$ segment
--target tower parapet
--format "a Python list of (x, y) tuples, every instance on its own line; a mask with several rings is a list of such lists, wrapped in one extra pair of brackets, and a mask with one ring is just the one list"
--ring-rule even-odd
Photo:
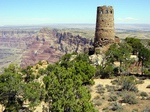
[(115, 41), (115, 37), (114, 22), (114, 11), (112, 6), (101, 6), (97, 7), (97, 12), (96, 27), (95, 36), (94, 43), (94, 47), (101, 47), (105, 46), (110, 43), (113, 43)]

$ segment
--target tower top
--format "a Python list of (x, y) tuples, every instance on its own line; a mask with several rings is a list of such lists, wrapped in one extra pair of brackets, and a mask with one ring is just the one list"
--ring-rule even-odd
[(114, 12), (114, 11), (112, 6), (108, 6), (104, 5), (105, 6), (98, 6), (97, 9), (97, 13), (104, 14), (113, 14)]

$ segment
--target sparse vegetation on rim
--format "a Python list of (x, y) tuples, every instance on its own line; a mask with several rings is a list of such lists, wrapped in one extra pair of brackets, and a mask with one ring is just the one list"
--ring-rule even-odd
[[(10, 103), (5, 97), (1, 97), (1, 104), (3, 104), (6, 110), (10, 111), (11, 110), (18, 110), (22, 108), (25, 101), (28, 101), (28, 109), (33, 111), (36, 106), (42, 101), (46, 102), (50, 106), (43, 107), (53, 111), (62, 110), (62, 108), (67, 111), (72, 111), (69, 109), (73, 109), (75, 111), (79, 111), (83, 109), (84, 106), (85, 111), (96, 111), (93, 105), (97, 107), (102, 107), (102, 109), (105, 109), (103, 102), (107, 103), (110, 102), (111, 106), (109, 104), (107, 109), (112, 111), (116, 110), (123, 110), (126, 108), (120, 103), (124, 103), (130, 105), (134, 104), (135, 105), (142, 101), (149, 101), (149, 94), (145, 92), (139, 92), (137, 84), (138, 85), (142, 84), (146, 81), (138, 79), (138, 77), (132, 75), (128, 77), (129, 73), (127, 68), (132, 64), (133, 60), (126, 60), (130, 58), (129, 57), (128, 53), (134, 51), (128, 50), (123, 49), (120, 47), (126, 47), (126, 49), (130, 48), (127, 44), (129, 43), (124, 43), (123, 45), (119, 44), (117, 45), (113, 45), (106, 53), (106, 61), (102, 65), (95, 67), (92, 66), (89, 57), (86, 53), (80, 54), (75, 53), (71, 54), (67, 54), (62, 57), (59, 62), (53, 65), (49, 64), (43, 66), (43, 63), (47, 63), (40, 61), (35, 67), (31, 66), (23, 69), (18, 67), (14, 65), (10, 65), (9, 67), (5, 69), (4, 73), (0, 76), (1, 94), (6, 95), (6, 97), (10, 97), (10, 99), (14, 99)], [(91, 100), (90, 92), (94, 92), (90, 85), (94, 84), (94, 77), (107, 79), (105, 78), (113, 78), (110, 84), (103, 85), (100, 81), (95, 88), (98, 96)], [(10, 73), (10, 79), (16, 79), (14, 80), (7, 80), (12, 86), (11, 88), (7, 86), (3, 80), (8, 78)], [(144, 58), (143, 63), (143, 69), (148, 70), (148, 63)], [(122, 64), (116, 68), (114, 65), (114, 61), (120, 61)], [(122, 50), (126, 53), (124, 58), (121, 56)], [(119, 49), (121, 50), (115, 50), (111, 48)], [(8, 88), (12, 91), (5, 91), (9, 89)], [(34, 91), (30, 88), (35, 88)], [(149, 76), (148, 73), (144, 75)], [(10, 95), (15, 94), (13, 97)], [(38, 90), (37, 87), (41, 87)], [(6, 87), (6, 90), (2, 89)], [(143, 98), (137, 98), (141, 96)], [(82, 107), (78, 106), (80, 105), (82, 104)], [(71, 103), (73, 102), (78, 101), (75, 103)], [(134, 53), (138, 51), (135, 50)], [(147, 89), (149, 86), (147, 84)], [(5, 93), (9, 92), (10, 94)], [(144, 56), (146, 55), (140, 54)], [(68, 99), (67, 101), (64, 99)]]

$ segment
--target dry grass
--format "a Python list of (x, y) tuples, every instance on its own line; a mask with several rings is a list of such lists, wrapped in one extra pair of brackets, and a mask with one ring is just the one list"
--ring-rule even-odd
[[(96, 99), (101, 100), (98, 103), (100, 103), (100, 105), (95, 105), (95, 107), (100, 111), (98, 112), (103, 112), (104, 107), (106, 110), (107, 111), (111, 112), (113, 110), (109, 110), (113, 104), (113, 103), (118, 102), (118, 103), (122, 100), (122, 96), (120, 96), (118, 95), (116, 100), (114, 101), (109, 101), (109, 97), (114, 95), (114, 96), (116, 95), (115, 90), (113, 91), (108, 91), (106, 90), (102, 95), (98, 93), (97, 92), (97, 86), (100, 84), (104, 86), (102, 87), (107, 87), (109, 84), (110, 88), (112, 85), (111, 81), (115, 79), (94, 79), (95, 83), (91, 88), (91, 100)], [(121, 103), (121, 104), (123, 108), (123, 112), (125, 111), (126, 112), (132, 112), (132, 111), (137, 109), (139, 112), (143, 111), (145, 107), (149, 107), (150, 101), (150, 100), (142, 100), (139, 95), (138, 97), (137, 95), (136, 99), (138, 103), (137, 104), (133, 104)], [(139, 93), (144, 92), (146, 92), (150, 97), (150, 90), (149, 88), (145, 88), (150, 84), (150, 79), (146, 79), (143, 84), (138, 84), (137, 86), (139, 90)], [(97, 100), (94, 100), (96, 104), (97, 102)]]

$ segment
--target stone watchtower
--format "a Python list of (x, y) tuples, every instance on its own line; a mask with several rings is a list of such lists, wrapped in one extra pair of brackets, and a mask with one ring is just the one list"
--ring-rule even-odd
[(112, 6), (101, 6), (97, 7), (97, 15), (96, 26), (95, 37), (94, 42), (94, 46), (95, 48), (100, 47), (106, 46), (112, 43), (114, 43), (115, 39), (114, 23), (114, 11)]

